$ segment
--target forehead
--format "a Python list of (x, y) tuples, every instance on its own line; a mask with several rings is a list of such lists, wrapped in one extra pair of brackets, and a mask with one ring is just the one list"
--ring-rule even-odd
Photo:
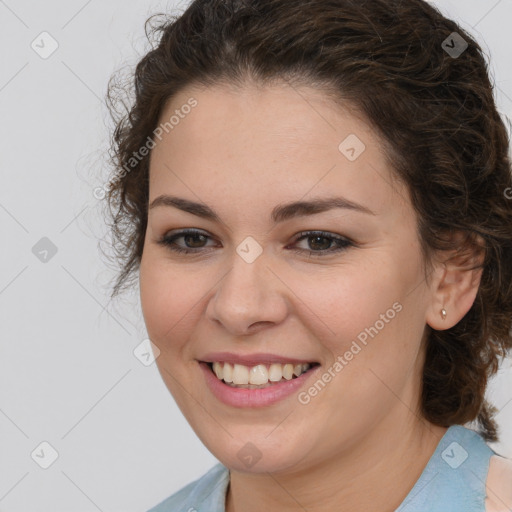
[(393, 171), (387, 165), (381, 141), (372, 128), (348, 106), (336, 104), (322, 91), (306, 87), (293, 87), (285, 83), (265, 87), (253, 85), (241, 88), (222, 85), (208, 88), (190, 87), (184, 89), (168, 102), (160, 118), (160, 126), (174, 118), (172, 129), (164, 130), (151, 155), (150, 176), (150, 199), (165, 189), (178, 189), (190, 196), (191, 189), (199, 197), (206, 197), (222, 192), (260, 201), (263, 192), (267, 198), (276, 193), (280, 199), (296, 200), (311, 192), (315, 195), (336, 191), (345, 191), (354, 195), (353, 200), (369, 200), (375, 205), (382, 204), (393, 190), (383, 190), (390, 187)]
[[(367, 123), (362, 120), (362, 116), (357, 117), (357, 110), (348, 103), (336, 103), (323, 91), (307, 86), (292, 86), (285, 82), (267, 86), (258, 85), (250, 83), (243, 87), (225, 84), (209, 87), (187, 87), (168, 101), (159, 121), (164, 122), (185, 107), (191, 100), (195, 100), (196, 106), (180, 120), (179, 126), (173, 128), (174, 135), (181, 135), (189, 141), (205, 142), (207, 138), (226, 139), (238, 144), (243, 140), (254, 144), (263, 143), (268, 147), (277, 148), (286, 140), (299, 142), (303, 145), (319, 143), (326, 148), (330, 142), (337, 149), (337, 140), (346, 128), (358, 133), (360, 137), (377, 141), (375, 136)], [(185, 122), (187, 118), (196, 122)]]

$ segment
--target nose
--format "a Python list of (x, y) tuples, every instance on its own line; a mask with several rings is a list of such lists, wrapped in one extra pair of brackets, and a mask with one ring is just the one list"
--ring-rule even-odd
[(262, 255), (250, 264), (236, 254), (231, 268), (220, 281), (207, 307), (206, 313), (209, 319), (220, 324), (233, 335), (244, 335), (251, 334), (280, 323), (285, 319), (288, 312), (288, 302), (286, 296), (286, 287), (277, 275), (276, 271), (269, 267), (265, 257)]

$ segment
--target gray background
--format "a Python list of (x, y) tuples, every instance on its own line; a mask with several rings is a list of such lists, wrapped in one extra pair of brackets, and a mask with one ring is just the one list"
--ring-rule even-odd
[[(205, 472), (216, 462), (187, 424), (164, 385), (154, 364), (145, 366), (132, 352), (147, 337), (138, 303), (138, 289), (118, 302), (109, 304), (107, 286), (113, 274), (107, 259), (98, 251), (98, 241), (108, 234), (101, 217), (101, 202), (92, 192), (107, 181), (105, 163), (109, 122), (103, 99), (110, 74), (122, 66), (133, 65), (148, 48), (143, 29), (144, 20), (153, 12), (184, 8), (187, 3), (139, 2), (88, 0), (32, 2), (25, 0), (0, 0), (1, 67), (0, 72), (0, 173), (0, 217), (2, 240), (0, 271), (0, 512), (144, 511)], [(511, 18), (512, 0), (441, 0), (434, 3), (478, 38), (491, 57), (491, 72), (497, 85), (496, 96), (501, 113), (512, 118)], [(497, 418), (504, 434), (502, 442), (494, 448), (512, 458), (512, 370), (509, 360), (491, 386), (489, 396), (501, 410)], [(44, 262), (32, 250), (46, 236), (58, 250)], [(44, 60), (31, 46), (34, 39), (40, 53), (52, 47), (48, 35), (43, 48), (39, 34), (46, 30), (59, 45), (56, 51)], [(51, 451), (39, 444), (46, 441), (58, 452), (58, 458), (45, 470), (39, 465), (50, 462)]]

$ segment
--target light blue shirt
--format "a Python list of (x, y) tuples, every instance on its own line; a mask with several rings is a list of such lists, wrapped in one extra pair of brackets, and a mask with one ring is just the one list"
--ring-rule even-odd
[[(491, 456), (496, 454), (478, 433), (460, 425), (452, 425), (444, 434), (424, 470), (407, 496), (395, 512), (485, 512), (486, 482)], [(225, 512), (225, 501), (229, 480), (229, 470), (219, 462), (199, 479), (189, 484), (147, 512)]]

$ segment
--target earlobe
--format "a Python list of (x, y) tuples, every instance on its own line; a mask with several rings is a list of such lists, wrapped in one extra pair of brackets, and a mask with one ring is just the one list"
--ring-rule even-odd
[(438, 262), (431, 283), (431, 303), (426, 315), (426, 323), (435, 330), (446, 330), (457, 324), (470, 310), (475, 300), (480, 285), (485, 254), (483, 241), (480, 237), (477, 242), (473, 243), (470, 248), (466, 245), (463, 249), (459, 249), (447, 259)]

